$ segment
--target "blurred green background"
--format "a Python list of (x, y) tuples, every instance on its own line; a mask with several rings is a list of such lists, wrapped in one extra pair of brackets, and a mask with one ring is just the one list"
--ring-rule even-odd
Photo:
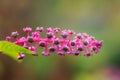
[(60, 57), (62, 56), (53, 55), (49, 57), (40, 56), (36, 57), (31, 56), (27, 56), (21, 64), (20, 64), (8, 57), (4, 55), (0, 55), (0, 80), (120, 80), (120, 26), (120, 0), (0, 0), (0, 38), (3, 39), (13, 31), (19, 31), (23, 36), (22, 28), (28, 26), (30, 26), (34, 28), (37, 26), (50, 27), (59, 27), (65, 29), (71, 29), (77, 32), (85, 32), (96, 37), (96, 39), (101, 40), (105, 41), (104, 42), (103, 46), (99, 54), (93, 56), (89, 58), (88, 58), (81, 56), (77, 57), (71, 56)]

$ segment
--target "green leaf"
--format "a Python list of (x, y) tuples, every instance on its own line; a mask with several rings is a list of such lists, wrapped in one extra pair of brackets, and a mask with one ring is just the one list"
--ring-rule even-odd
[(22, 61), (17, 59), (18, 55), (18, 53), (29, 54), (35, 54), (33, 52), (22, 47), (13, 43), (6, 41), (0, 41), (0, 52), (1, 52), (6, 55), (9, 56), (15, 60), (19, 62)]

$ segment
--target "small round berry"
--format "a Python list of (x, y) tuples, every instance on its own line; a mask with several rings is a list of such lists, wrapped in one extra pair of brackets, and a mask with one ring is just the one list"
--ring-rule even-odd
[(51, 34), (47, 34), (47, 38), (52, 38), (54, 36)]
[(79, 36), (77, 36), (78, 39), (82, 39), (81, 38), (80, 34)]
[(58, 33), (60, 30), (60, 28), (54, 28), (54, 32)]
[(77, 56), (81, 53), (75, 52), (74, 55)]
[(64, 34), (60, 36), (62, 36), (62, 38), (67, 38), (67, 36), (68, 35)]
[(79, 47), (78, 50), (79, 51), (83, 51), (83, 48)]
[(87, 46), (88, 44), (87, 40), (86, 42), (85, 40), (84, 45)]
[(65, 53), (61, 52), (59, 52), (58, 55), (63, 56), (65, 56)]
[(56, 39), (54, 42), (55, 45), (58, 45), (59, 43), (58, 39), (57, 41)]
[(41, 42), (40, 44), (39, 42), (39, 46), (44, 47), (45, 47), (45, 43), (43, 42)]
[(52, 47), (48, 50), (51, 52), (54, 52), (55, 50), (56, 49)]
[(91, 56), (91, 54), (89, 53), (87, 54), (85, 55), (87, 56)]
[(71, 46), (75, 46), (75, 42), (71, 42)]
[(31, 42), (35, 42), (34, 41), (32, 37), (29, 37), (28, 40), (28, 42), (33, 43)]
[(67, 52), (69, 50), (67, 49), (69, 48), (65, 47), (64, 46), (63, 51)]
[(97, 48), (93, 47), (92, 50), (95, 51), (96, 49)]

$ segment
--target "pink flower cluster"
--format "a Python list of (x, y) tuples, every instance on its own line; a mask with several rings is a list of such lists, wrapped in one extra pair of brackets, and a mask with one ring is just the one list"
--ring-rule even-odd
[[(103, 41), (97, 41), (94, 37), (89, 35), (85, 33), (81, 33), (75, 34), (75, 32), (71, 30), (62, 30), (59, 28), (47, 28), (45, 31), (43, 27), (37, 27), (35, 31), (34, 30), (33, 32), (31, 27), (25, 27), (27, 28), (23, 28), (23, 30), (26, 34), (26, 36), (24, 37), (19, 38), (19, 34), (16, 30), (16, 32), (12, 32), (11, 35), (12, 36), (7, 36), (6, 39), (8, 41), (13, 41), (14, 39), (14, 43), (32, 51), (33, 51), (35, 56), (38, 56), (37, 49), (38, 47), (44, 50), (41, 55), (48, 56), (52, 53), (57, 54), (63, 56), (65, 56), (67, 54), (71, 54), (77, 56), (82, 54), (83, 52), (84, 56), (92, 56), (94, 52), (95, 53), (98, 53), (102, 45)], [(18, 59), (22, 59), (26, 56), (24, 54), (20, 53), (19, 54)], [(44, 32), (46, 32), (46, 37), (42, 38), (41, 35)], [(75, 36), (74, 38), (72, 37)]]

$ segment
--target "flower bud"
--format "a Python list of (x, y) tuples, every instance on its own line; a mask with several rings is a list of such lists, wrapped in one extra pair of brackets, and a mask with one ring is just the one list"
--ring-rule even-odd
[(36, 31), (43, 32), (44, 30), (44, 28), (42, 27), (38, 27), (37, 26)]
[(28, 33), (32, 31), (32, 28), (30, 27), (25, 27), (27, 28), (23, 28), (23, 31), (26, 33)]
[(19, 34), (18, 34), (17, 30), (16, 32), (12, 32), (11, 35), (13, 38), (17, 38)]

